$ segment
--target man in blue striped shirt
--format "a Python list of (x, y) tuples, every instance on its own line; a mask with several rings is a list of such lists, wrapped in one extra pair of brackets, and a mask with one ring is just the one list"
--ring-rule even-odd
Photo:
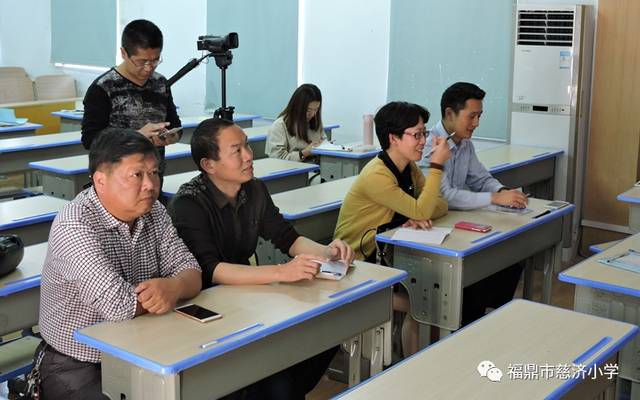
[[(493, 204), (521, 208), (527, 207), (527, 196), (519, 190), (505, 187), (487, 171), (478, 159), (471, 138), (474, 130), (478, 127), (483, 110), (484, 91), (474, 84), (465, 82), (457, 82), (446, 89), (441, 98), (441, 121), (431, 129), (429, 139), (425, 148), (425, 154), (429, 154), (431, 140), (434, 136), (447, 137), (455, 132), (450, 141), (451, 156), (444, 166), (444, 172), (440, 187), (443, 197), (447, 200), (450, 209), (469, 210), (485, 207)], [(496, 308), (512, 299), (521, 275), (522, 265), (516, 264), (464, 289), (462, 324), (465, 325), (483, 316), (487, 307)]]

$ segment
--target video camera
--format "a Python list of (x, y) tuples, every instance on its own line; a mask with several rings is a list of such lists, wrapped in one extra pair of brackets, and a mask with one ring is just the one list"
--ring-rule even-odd
[(206, 35), (198, 37), (197, 45), (197, 49), (201, 51), (206, 50), (212, 53), (222, 53), (232, 49), (238, 48), (239, 44), (238, 34), (236, 32), (232, 32), (224, 36), (220, 36)]

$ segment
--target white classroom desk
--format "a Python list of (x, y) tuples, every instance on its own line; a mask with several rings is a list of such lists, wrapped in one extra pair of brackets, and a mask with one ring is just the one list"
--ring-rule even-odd
[(45, 127), (41, 124), (33, 123), (26, 122), (28, 123), (14, 126), (0, 126), (0, 139), (6, 139), (23, 137), (28, 136), (33, 136), (36, 134), (36, 130)]
[(30, 169), (28, 163), (34, 161), (40, 161), (58, 157), (64, 157), (78, 155), (87, 153), (81, 143), (80, 136), (80, 132), (70, 132), (66, 133), (39, 135), (26, 137), (9, 139), (0, 139), (0, 174), (26, 171)]
[(49, 241), (48, 240), (49, 232), (52, 221), (58, 213), (68, 201), (54, 197), (43, 195), (39, 195), (22, 199), (0, 202), (0, 234), (17, 234), (22, 240), (25, 246)]
[[(345, 196), (357, 177), (350, 177), (279, 193), (272, 196), (274, 204), (279, 210), (284, 219), (291, 223), (299, 234), (323, 244), (327, 244), (332, 241), (340, 208)], [(274, 247), (270, 241), (259, 238), (256, 253), (259, 264), (276, 264), (289, 262), (290, 257)]]
[[(65, 110), (51, 112), (51, 115), (60, 117), (61, 128), (61, 132), (76, 131), (81, 130), (81, 125), (83, 117), (83, 111)], [(187, 135), (189, 140), (193, 131), (202, 120), (213, 117), (213, 114), (208, 115), (184, 117), (180, 117), (184, 130), (183, 135)], [(260, 115), (240, 114), (235, 113), (234, 116), (234, 122), (242, 127), (251, 127), (254, 119), (260, 118)]]
[[(630, 249), (640, 251), (640, 234), (636, 234), (621, 241), (617, 244), (581, 262), (559, 274), (559, 280), (575, 284), (574, 308), (576, 311), (640, 325), (640, 274), (600, 263), (599, 260), (618, 255)], [(622, 351), (620, 357), (620, 377), (625, 379), (632, 380), (632, 399), (640, 398), (640, 340), (636, 339)]]
[(593, 253), (596, 254), (600, 253), (621, 242), (621, 240), (613, 240), (615, 241), (606, 242), (590, 245), (588, 249)]
[(640, 187), (635, 186), (623, 193), (617, 196), (617, 200), (624, 202), (629, 204), (629, 221), (628, 225), (630, 229), (634, 234), (640, 232)]
[(525, 187), (527, 192), (531, 193), (533, 197), (549, 199), (554, 199), (554, 191), (556, 164), (557, 159), (565, 152), (561, 150), (521, 145), (506, 144), (500, 146), (485, 148), (476, 152), (478, 158), (494, 177), (507, 187)]
[[(253, 162), (254, 172), (255, 178), (262, 180), (266, 185), (271, 194), (277, 193), (303, 187), (308, 185), (308, 173), (319, 170), (318, 166), (314, 164), (305, 163), (279, 159), (264, 158)], [(189, 181), (196, 176), (200, 174), (200, 171), (191, 171), (173, 175), (165, 176), (162, 190), (165, 197), (173, 197), (177, 192), (181, 185)]]
[[(393, 259), (388, 264), (408, 271), (409, 277), (403, 283), (409, 293), (413, 318), (421, 324), (420, 334), (421, 344), (427, 344), (427, 326), (439, 327), (442, 336), (458, 329), (461, 321), (463, 288), (539, 253), (551, 250), (550, 259), (545, 258), (543, 285), (543, 301), (549, 304), (554, 271), (561, 266), (562, 227), (563, 218), (571, 213), (576, 206), (570, 205), (537, 218), (532, 218), (545, 211), (545, 200), (531, 198), (528, 207), (534, 211), (523, 215), (497, 213), (482, 209), (470, 211), (450, 211), (447, 215), (434, 221), (434, 226), (451, 227), (458, 221), (468, 221), (490, 225), (494, 228), (490, 232), (482, 233), (454, 229), (441, 245), (391, 240), (394, 230), (376, 235), (376, 241), (392, 246), (384, 252)], [(525, 269), (525, 296), (530, 296), (532, 280), (531, 265)]]
[[(36, 170), (42, 174), (42, 179), (43, 191), (45, 194), (66, 199), (73, 199), (79, 192), (83, 190), (83, 186), (90, 181), (89, 174), (89, 158), (87, 154), (75, 156), (51, 159), (42, 161), (30, 162), (29, 167), (34, 170)], [(165, 159), (166, 163), (165, 175), (179, 173), (194, 170), (196, 167), (191, 157), (190, 146), (182, 143), (176, 143), (166, 147)]]
[[(38, 324), (40, 289), (40, 277), (48, 246), (47, 242), (29, 246), (25, 246), (23, 258), (15, 271), (4, 277), (0, 278), (0, 336), (20, 331), (27, 331)], [(27, 335), (17, 339), (0, 344), (0, 382), (8, 380), (29, 372), (31, 368), (35, 350), (41, 340), (33, 336)]]
[(311, 154), (320, 158), (320, 163), (321, 177), (326, 181), (340, 179), (356, 175), (362, 170), (366, 164), (380, 152), (380, 148), (376, 148), (369, 150), (359, 150), (355, 147), (353, 151), (335, 151), (319, 149), (315, 148), (311, 150)]
[[(0, 278), (0, 336), (20, 331), (29, 331), (38, 324), (40, 292), (40, 278), (49, 243), (45, 242), (25, 247), (23, 258), (16, 270), (4, 277)], [(41, 340), (31, 335), (26, 335), (17, 339), (0, 344), (0, 382), (8, 380), (29, 372), (31, 368), (35, 350)]]
[(48, 241), (32, 245), (25, 246), (23, 258), (16, 270), (0, 279), (0, 336), (13, 332), (29, 329), (38, 324), (40, 276), (48, 248)]
[[(573, 379), (554, 374), (549, 380), (539, 375), (538, 379), (516, 379), (516, 375), (509, 373), (509, 366), (528, 364), (536, 367), (581, 364), (588, 370), (595, 365), (602, 367), (607, 363), (615, 363), (616, 354), (624, 344), (637, 335), (638, 326), (609, 320), (523, 300), (514, 300), (494, 312), (346, 392), (336, 397), (342, 399), (418, 399), (422, 398), (491, 400), (498, 399), (596, 399), (600, 394), (611, 395), (615, 381), (606, 375), (598, 374), (597, 379), (579, 374)], [(499, 382), (491, 382), (487, 377), (481, 377), (476, 368), (480, 362), (485, 360), (490, 361), (504, 373)]]
[(390, 320), (392, 291), (391, 286), (407, 276), (404, 271), (357, 261), (346, 277), (339, 281), (317, 279), (298, 283), (245, 286), (220, 285), (203, 291), (195, 298), (189, 301), (223, 314), (222, 319), (203, 324), (172, 312), (164, 315), (143, 315), (132, 320), (115, 323), (102, 323), (76, 331), (75, 339), (102, 352), (102, 391), (112, 399), (162, 399), (166, 400), (216, 398), (234, 391), (332, 347), (366, 330)]
[(0, 139), (9, 139), (22, 137), (29, 136), (33, 136), (36, 134), (36, 130), (45, 127), (41, 124), (36, 124), (29, 122), (23, 124), (14, 126), (0, 126)]

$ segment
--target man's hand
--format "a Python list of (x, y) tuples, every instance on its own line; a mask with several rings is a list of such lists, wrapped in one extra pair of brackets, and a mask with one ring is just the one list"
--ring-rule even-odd
[(173, 309), (180, 295), (179, 283), (175, 279), (169, 278), (156, 278), (144, 281), (138, 284), (134, 291), (137, 295), (137, 301), (141, 304), (144, 309), (153, 314), (163, 314)]
[(158, 123), (148, 123), (138, 130), (138, 131), (146, 137), (156, 146), (162, 146), (166, 145), (163, 139), (159, 138), (158, 135), (165, 130), (169, 126), (170, 122), (162, 122)]
[(319, 265), (317, 261), (328, 261), (317, 256), (307, 255), (298, 255), (286, 264), (278, 265), (278, 281), (283, 282), (296, 282), (302, 280), (313, 280), (319, 269)]
[(528, 203), (528, 199), (526, 195), (522, 192), (518, 190), (503, 190), (499, 192), (492, 193), (491, 198), (491, 202), (498, 205), (519, 208), (525, 208)]
[(327, 247), (327, 258), (331, 260), (344, 260), (349, 266), (353, 261), (354, 257), (354, 253), (352, 248), (344, 241), (339, 239), (334, 239)]
[(428, 219), (424, 220), (417, 220), (409, 219), (409, 220), (405, 222), (402, 226), (403, 228), (407, 228), (418, 229), (427, 230), (432, 228), (432, 221)]

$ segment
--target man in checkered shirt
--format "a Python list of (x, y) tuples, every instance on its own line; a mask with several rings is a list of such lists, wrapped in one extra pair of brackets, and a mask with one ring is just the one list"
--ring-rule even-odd
[(201, 272), (197, 262), (177, 234), (165, 209), (157, 200), (159, 192), (158, 154), (152, 142), (136, 131), (127, 129), (110, 129), (98, 137), (92, 146), (89, 156), (89, 165), (93, 186), (83, 191), (60, 211), (51, 227), (48, 251), (42, 273), (39, 327), (44, 340), (36, 352), (36, 357), (42, 350), (44, 354), (40, 368), (42, 399), (106, 399), (101, 391), (100, 352), (74, 340), (73, 331), (104, 321), (124, 321), (144, 313), (162, 314), (170, 311), (179, 299), (190, 298), (198, 294), (201, 288)]

